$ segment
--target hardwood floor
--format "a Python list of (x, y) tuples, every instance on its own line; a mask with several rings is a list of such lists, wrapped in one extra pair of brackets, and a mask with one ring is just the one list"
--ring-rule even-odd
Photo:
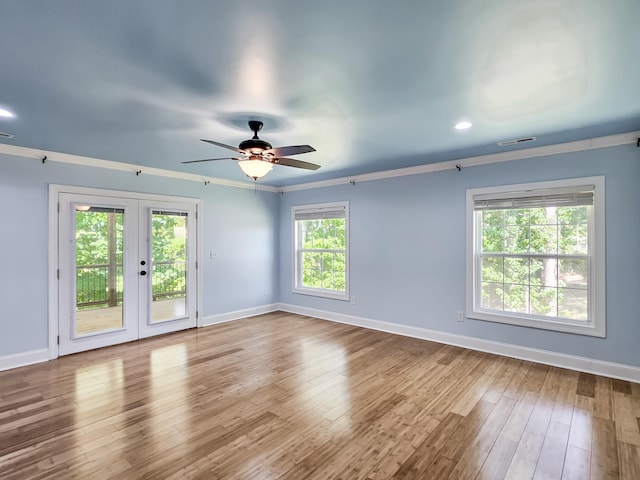
[(284, 313), (274, 313), (226, 324), (168, 335), (66, 357), (50, 362), (0, 373), (0, 477), (4, 479), (200, 478), (367, 479), (413, 478), (490, 479), (640, 479), (640, 385)]

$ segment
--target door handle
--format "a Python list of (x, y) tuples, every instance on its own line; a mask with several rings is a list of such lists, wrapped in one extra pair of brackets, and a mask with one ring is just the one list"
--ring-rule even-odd
[(140, 275), (144, 276), (148, 273), (146, 271), (142, 270), (141, 272), (140, 270)]

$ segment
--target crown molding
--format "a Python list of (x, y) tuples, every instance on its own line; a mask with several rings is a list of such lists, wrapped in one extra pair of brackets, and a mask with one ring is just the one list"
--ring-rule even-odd
[(524, 159), (590, 150), (636, 143), (640, 138), (640, 130), (621, 134), (599, 137), (578, 141), (524, 149), (459, 159), (416, 166), (375, 172), (314, 182), (304, 183), (281, 187), (279, 191), (283, 193), (355, 183), (365, 182), (397, 177), (414, 175), (461, 168), (465, 168)]
[(621, 134), (599, 137), (571, 142), (458, 159), (447, 161), (389, 170), (380, 171), (319, 181), (279, 187), (229, 180), (220, 178), (133, 164), (31, 148), (16, 146), (0, 143), (0, 154), (40, 160), (45, 157), (49, 161), (143, 174), (245, 189), (255, 189), (275, 193), (283, 193), (355, 183), (365, 182), (462, 168), (466, 168), (496, 163), (597, 149), (636, 143), (640, 138), (640, 130)]
[(41, 160), (46, 157), (47, 161), (114, 170), (183, 180), (252, 190), (256, 189), (279, 194), (280, 189), (272, 186), (236, 181), (201, 175), (140, 165), (69, 154), (0, 143), (0, 154), (4, 154), (24, 158)]

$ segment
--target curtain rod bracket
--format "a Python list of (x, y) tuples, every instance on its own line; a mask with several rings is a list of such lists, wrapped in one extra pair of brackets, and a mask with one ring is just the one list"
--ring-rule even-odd
[(210, 180), (205, 180), (204, 183), (205, 186), (209, 185), (211, 182)]
[(137, 177), (138, 176), (142, 173), (142, 170), (138, 170), (135, 172)]
[(461, 173), (461, 165), (459, 164), (457, 164), (456, 167), (459, 173), (460, 171)]
[(45, 163), (48, 157), (45, 155), (42, 159), (42, 164), (46, 164)]
[(350, 180), (349, 183), (353, 186), (355, 186), (356, 182), (354, 180)]

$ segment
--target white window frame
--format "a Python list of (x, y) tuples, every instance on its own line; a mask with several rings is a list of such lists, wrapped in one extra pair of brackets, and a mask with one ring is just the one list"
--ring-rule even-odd
[[(321, 297), (340, 300), (349, 301), (349, 295), (349, 201), (305, 205), (291, 206), (292, 250), (292, 292), (294, 293)], [(302, 212), (309, 213), (337, 210), (338, 209), (344, 209), (345, 213), (345, 292), (333, 290), (307, 287), (301, 286), (301, 275), (300, 254), (298, 232), (295, 219), (296, 213)]]
[[(605, 176), (598, 176), (571, 179), (501, 186), (467, 189), (466, 194), (467, 248), (466, 316), (469, 318), (494, 322), (600, 337), (606, 337), (605, 242)], [(474, 197), (490, 195), (494, 195), (498, 198), (513, 194), (526, 192), (532, 196), (543, 190), (580, 187), (581, 186), (594, 186), (594, 203), (588, 222), (590, 280), (588, 290), (590, 300), (589, 317), (587, 321), (574, 321), (566, 319), (508, 312), (487, 311), (480, 308), (479, 289), (477, 283), (479, 276), (478, 253), (481, 247), (481, 237), (477, 235), (477, 217), (474, 211)]]

